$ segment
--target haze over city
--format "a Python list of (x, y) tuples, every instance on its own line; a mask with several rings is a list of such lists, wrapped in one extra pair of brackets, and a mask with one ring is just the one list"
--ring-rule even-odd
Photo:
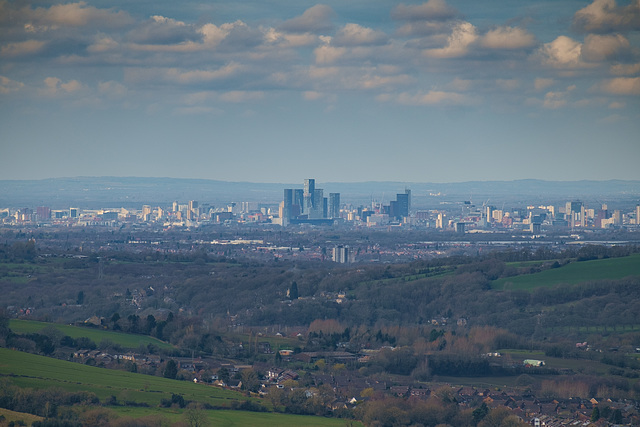
[(640, 179), (639, 109), (640, 81), (640, 2), (607, 0), (522, 2), (431, 0), (390, 4), (383, 2), (185, 2), (0, 2), (0, 179), (37, 179), (78, 176), (163, 176), (261, 182), (297, 182), (311, 175), (324, 182), (398, 181), (413, 182), (448, 182), (525, 179), (568, 180)]

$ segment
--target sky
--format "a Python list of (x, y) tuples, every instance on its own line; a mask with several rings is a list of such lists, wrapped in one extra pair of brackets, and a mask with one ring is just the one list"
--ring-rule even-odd
[(439, 0), (396, 2), (361, 0), (316, 2), (272, 0), (218, 1), (102, 0), (75, 2), (0, 0), (0, 179), (36, 179), (83, 176), (123, 176), (197, 178), (230, 181), (289, 183), (312, 177), (321, 182), (397, 181), (402, 182), (453, 182), (527, 179), (561, 180), (610, 179), (640, 180), (640, 0), (540, 0)]

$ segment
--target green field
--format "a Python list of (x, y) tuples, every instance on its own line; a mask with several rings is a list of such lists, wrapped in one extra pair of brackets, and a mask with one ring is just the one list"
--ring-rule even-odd
[(577, 262), (573, 262), (558, 268), (546, 270), (538, 273), (517, 276), (498, 279), (491, 284), (494, 289), (517, 290), (531, 291), (538, 287), (545, 286), (550, 287), (559, 284), (575, 284), (594, 280), (619, 279), (630, 276), (640, 276), (640, 254), (635, 254), (627, 257), (594, 260)]
[(126, 400), (146, 403), (156, 407), (162, 399), (171, 398), (172, 393), (183, 395), (184, 399), (206, 403), (216, 406), (229, 407), (231, 402), (235, 400), (242, 401), (248, 399), (240, 393), (204, 385), (152, 376), (101, 368), (0, 348), (0, 375), (9, 378), (11, 382), (20, 387), (41, 388), (57, 387), (69, 391), (90, 391), (95, 393), (101, 400), (113, 395), (119, 400)]
[[(258, 426), (272, 427), (303, 426), (315, 427), (362, 426), (362, 423), (357, 421), (311, 416), (294, 415), (277, 413), (263, 413), (240, 411), (216, 410), (207, 410), (206, 413), (210, 425), (231, 427)], [(157, 408), (142, 408), (118, 407), (113, 409), (118, 415), (136, 418), (152, 415), (162, 415), (172, 422), (177, 422), (184, 419), (184, 410)]]
[[(8, 423), (12, 421), (15, 422), (23, 421), (27, 425), (31, 425), (35, 421), (42, 421), (43, 419), (42, 417), (25, 413), (17, 412), (2, 408), (0, 408), (0, 416), (4, 416), (4, 421)], [(1, 425), (7, 425), (5, 424), (0, 424)]]
[(64, 334), (75, 339), (82, 337), (88, 338), (98, 344), (104, 340), (110, 341), (125, 348), (135, 349), (142, 345), (146, 346), (150, 344), (162, 349), (173, 349), (174, 347), (170, 344), (149, 336), (122, 333), (91, 328), (34, 321), (13, 319), (10, 322), (10, 329), (15, 333), (21, 334), (38, 333), (45, 328), (54, 327)]
[[(121, 402), (130, 401), (147, 404), (151, 407), (110, 407), (117, 413), (124, 416), (137, 417), (148, 415), (162, 415), (177, 421), (181, 419), (184, 410), (158, 407), (162, 399), (170, 399), (172, 394), (182, 395), (185, 400), (209, 404), (216, 407), (230, 407), (232, 402), (247, 400), (245, 394), (206, 385), (114, 370), (103, 369), (31, 354), (0, 348), (0, 376), (16, 386), (39, 389), (55, 387), (71, 392), (86, 391), (93, 392), (103, 401), (113, 395)], [(328, 418), (226, 410), (206, 410), (206, 414), (214, 425), (235, 426), (261, 425), (266, 426), (292, 426), (296, 425), (315, 426), (345, 426), (345, 420)], [(267, 408), (271, 406), (268, 400), (259, 400)], [(256, 403), (259, 399), (252, 398)]]

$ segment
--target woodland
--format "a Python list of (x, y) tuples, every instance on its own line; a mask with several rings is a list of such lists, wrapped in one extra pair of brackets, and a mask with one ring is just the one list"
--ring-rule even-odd
[[(585, 245), (568, 248), (528, 247), (483, 252), (475, 255), (459, 254), (392, 264), (338, 264), (326, 261), (293, 261), (225, 255), (221, 248), (169, 250), (111, 250), (107, 241), (125, 241), (128, 236), (108, 235), (101, 245), (92, 236), (95, 249), (78, 249), (85, 236), (42, 236), (38, 238), (6, 232), (0, 245), (1, 347), (70, 360), (72, 352), (88, 348), (114, 352), (126, 350), (114, 342), (67, 337), (53, 327), (30, 333), (14, 333), (9, 326), (10, 319), (26, 319), (155, 337), (171, 345), (169, 349), (149, 344), (132, 349), (141, 354), (158, 355), (163, 362), (153, 366), (122, 363), (116, 368), (169, 378), (190, 379), (190, 374), (179, 369), (172, 360), (187, 356), (215, 360), (204, 376), (242, 380), (245, 393), (259, 392), (269, 367), (277, 366), (300, 373), (293, 387), (273, 388), (264, 402), (243, 409), (329, 416), (361, 421), (366, 425), (519, 425), (507, 409), (490, 408), (477, 396), (464, 404), (443, 383), (479, 387), (478, 379), (505, 378), (512, 388), (540, 399), (603, 398), (635, 402), (640, 399), (640, 362), (635, 353), (640, 347), (640, 275), (633, 267), (625, 277), (591, 280), (588, 276), (575, 283), (537, 283), (525, 288), (513, 286), (514, 278), (596, 262), (602, 269), (611, 268), (610, 260), (640, 261), (640, 247), (633, 245)], [(338, 384), (338, 377), (352, 378), (358, 384), (386, 383), (386, 391), (367, 386), (357, 391), (362, 404), (337, 408), (332, 402), (349, 397)], [(0, 407), (34, 413), (17, 404), (16, 393), (34, 393), (33, 401), (46, 391), (19, 389), (5, 386)], [(338, 351), (369, 357), (342, 362), (326, 357), (310, 362), (296, 356)], [(388, 392), (393, 384), (430, 389), (428, 397), (416, 400)], [(519, 353), (567, 363), (537, 368), (523, 365)], [(253, 366), (250, 370), (231, 374), (220, 366), (229, 361)], [(63, 407), (76, 399), (93, 405), (92, 397), (60, 394)], [(606, 418), (632, 420), (633, 413), (619, 414), (612, 409), (605, 412)], [(263, 352), (257, 342), (269, 341), (272, 336), (272, 352)], [(290, 348), (295, 356), (283, 358), (278, 349)], [(337, 383), (332, 387), (321, 381), (327, 376)], [(316, 386), (313, 399), (305, 391)], [(499, 359), (486, 356), (501, 353)]]

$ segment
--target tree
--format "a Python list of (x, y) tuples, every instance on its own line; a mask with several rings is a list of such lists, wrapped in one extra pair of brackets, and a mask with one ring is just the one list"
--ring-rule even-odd
[(174, 379), (176, 378), (178, 372), (178, 368), (176, 362), (172, 359), (170, 359), (167, 363), (163, 372), (163, 375), (165, 378)]
[(254, 393), (258, 391), (260, 387), (260, 380), (258, 374), (252, 369), (244, 369), (241, 374), (242, 382), (242, 389), (249, 391)]
[(209, 425), (206, 414), (200, 405), (195, 404), (191, 404), (188, 408), (184, 413), (187, 423), (191, 427), (203, 427)]
[(591, 416), (591, 420), (592, 422), (596, 422), (599, 418), (600, 420), (600, 412), (598, 407), (596, 405), (593, 409)]
[(298, 287), (297, 282), (294, 281), (291, 286), (289, 292), (289, 298), (292, 300), (298, 299), (299, 295)]
[(476, 424), (478, 423), (483, 419), (484, 419), (489, 412), (489, 409), (487, 405), (483, 402), (481, 406), (475, 409), (472, 413), (473, 419)]

